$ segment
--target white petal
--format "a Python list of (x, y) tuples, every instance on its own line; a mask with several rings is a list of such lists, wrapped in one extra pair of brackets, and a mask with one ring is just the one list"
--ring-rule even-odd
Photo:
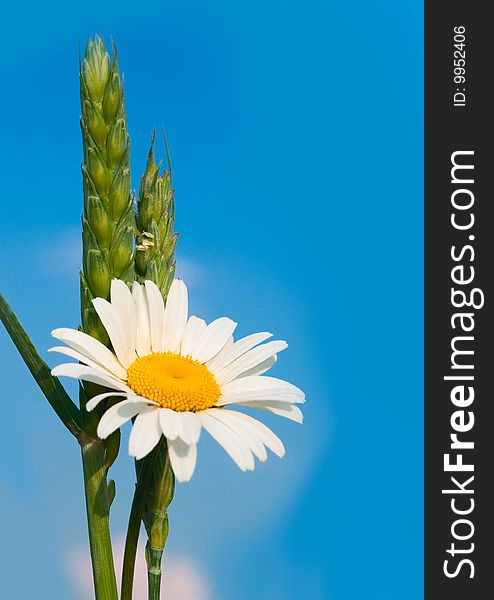
[(207, 410), (198, 413), (202, 425), (208, 432), (225, 450), (239, 467), (243, 471), (254, 469), (254, 459), (251, 451), (242, 439), (221, 421), (217, 419), (212, 411)]
[(72, 358), (86, 365), (94, 368), (103, 372), (109, 376), (113, 378), (121, 380), (122, 379), (118, 378), (99, 363), (90, 359), (86, 356), (79, 352), (69, 347), (65, 346), (57, 346), (52, 348), (48, 349), (48, 352), (56, 352)]
[(145, 287), (149, 312), (150, 326), (151, 347), (153, 352), (161, 352), (162, 350), (161, 336), (163, 324), (164, 312), (164, 302), (160, 291), (156, 284), (149, 280), (145, 280)]
[(161, 428), (159, 422), (159, 415), (160, 409), (154, 406), (144, 406), (140, 411), (133, 425), (129, 440), (129, 454), (139, 460), (148, 454), (156, 445), (159, 441), (162, 434)]
[(294, 404), (301, 403), (298, 397), (288, 394), (280, 394), (264, 393), (262, 394), (250, 394), (231, 396), (222, 395), (214, 405), (218, 407), (225, 407), (234, 404), (249, 404), (255, 402), (267, 402), (287, 404)]
[(187, 323), (188, 313), (188, 294), (186, 286), (184, 282), (178, 279), (174, 279), (170, 288), (167, 298), (164, 316), (162, 335), (162, 339), (163, 351), (179, 352)]
[(280, 439), (263, 423), (255, 419), (248, 415), (232, 410), (223, 410), (222, 413), (229, 415), (230, 419), (246, 428), (250, 432), (253, 437), (257, 437), (264, 444), (273, 452), (280, 457), (284, 456), (285, 452), (284, 446)]
[(298, 423), (303, 423), (303, 414), (299, 407), (294, 404), (280, 402), (258, 401), (252, 401), (254, 402), (235, 403), (235, 406), (243, 406), (249, 408), (253, 408), (268, 411), (279, 416), (284, 417)]
[(177, 438), (181, 430), (181, 424), (180, 419), (177, 412), (167, 408), (159, 408), (159, 416), (160, 426), (163, 433), (167, 439), (172, 440)]
[(65, 328), (59, 328), (51, 332), (52, 336), (68, 345), (71, 348), (87, 357), (91, 360), (102, 365), (105, 369), (121, 379), (127, 379), (127, 372), (118, 361), (115, 355), (99, 341), (85, 333), (73, 329)]
[(222, 395), (217, 404), (220, 405), (228, 404), (236, 401), (240, 402), (256, 400), (268, 400), (289, 402), (302, 403), (305, 401), (305, 395), (299, 388), (283, 380), (266, 376), (259, 376), (249, 376), (236, 379), (221, 387), (221, 391)]
[(156, 407), (160, 407), (160, 406), (157, 402), (136, 394), (132, 391), (131, 394), (128, 394), (128, 399), (135, 402), (143, 402), (149, 405), (152, 405)]
[(177, 439), (168, 441), (168, 449), (170, 460), (176, 479), (180, 482), (186, 482), (190, 480), (195, 469), (197, 454), (197, 448), (195, 444), (188, 444), (178, 437)]
[(127, 397), (128, 393), (122, 392), (110, 391), (112, 392), (106, 392), (95, 396), (90, 399), (87, 403), (85, 407), (86, 411), (90, 412), (103, 400), (110, 397)]
[(260, 375), (266, 372), (271, 369), (277, 360), (277, 356), (275, 355), (263, 361), (254, 367), (248, 370), (241, 373), (238, 377), (244, 377), (256, 375)]
[(132, 393), (132, 390), (121, 381), (107, 375), (101, 371), (81, 364), (71, 363), (67, 363), (56, 366), (50, 373), (54, 376), (64, 376), (91, 382), (112, 389)]
[(137, 322), (136, 343), (136, 349), (138, 356), (142, 357), (151, 353), (150, 321), (149, 316), (149, 312), (147, 298), (142, 285), (134, 281), (133, 286), (132, 293), (136, 307)]
[(188, 444), (195, 444), (199, 441), (201, 429), (201, 423), (199, 417), (194, 412), (179, 412), (178, 414), (180, 425), (180, 429), (178, 434), (181, 439)]
[(244, 372), (253, 368), (267, 359), (275, 355), (286, 348), (288, 344), (284, 341), (272, 341), (252, 349), (242, 355), (225, 368), (220, 370), (214, 374), (217, 383), (222, 386), (233, 380)]
[(233, 415), (235, 411), (219, 409), (208, 409), (208, 412), (213, 415), (231, 429), (235, 433), (239, 436), (252, 452), (260, 461), (265, 462), (267, 455), (264, 445), (257, 434), (250, 428), (242, 422), (236, 419)]
[(225, 345), (238, 324), (226, 317), (222, 317), (209, 324), (200, 336), (191, 353), (193, 358), (201, 363), (205, 363), (216, 355)]
[(97, 429), (97, 434), (101, 439), (105, 439), (113, 432), (146, 408), (146, 404), (141, 402), (138, 403), (130, 400), (124, 400), (111, 407), (104, 413), (99, 422)]
[(116, 308), (107, 301), (101, 298), (94, 298), (92, 301), (94, 307), (108, 334), (116, 355), (123, 366), (127, 369), (135, 359), (135, 350), (130, 348), (127, 337), (124, 332), (121, 323), (119, 315)]
[(191, 356), (193, 348), (198, 344), (196, 343), (207, 326), (205, 321), (195, 316), (191, 316), (187, 322), (181, 344), (180, 352), (182, 356)]
[(252, 334), (238, 340), (232, 344), (228, 345), (206, 364), (213, 374), (229, 365), (232, 362), (249, 350), (272, 336), (272, 334), (267, 332), (258, 333)]
[(89, 367), (93, 367), (93, 369), (97, 369), (105, 373), (111, 377), (115, 377), (115, 375), (106, 369), (101, 365), (93, 360), (82, 354), (76, 350), (67, 346), (53, 346), (53, 348), (48, 348), (48, 352), (58, 352), (65, 355), (75, 359)]
[(130, 289), (124, 281), (117, 279), (113, 279), (111, 283), (110, 297), (111, 303), (116, 309), (120, 319), (121, 326), (127, 338), (127, 345), (132, 350), (136, 350), (136, 345), (137, 321), (135, 304)]

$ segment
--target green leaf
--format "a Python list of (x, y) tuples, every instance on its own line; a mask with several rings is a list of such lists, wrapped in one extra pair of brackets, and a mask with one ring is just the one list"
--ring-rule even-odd
[(51, 375), (50, 368), (41, 358), (26, 332), (23, 328), (18, 319), (1, 293), (0, 294), (0, 317), (6, 329), (24, 361), (43, 393), (58, 416), (67, 428), (77, 438), (81, 431), (81, 418), (80, 411), (68, 395), (59, 380)]

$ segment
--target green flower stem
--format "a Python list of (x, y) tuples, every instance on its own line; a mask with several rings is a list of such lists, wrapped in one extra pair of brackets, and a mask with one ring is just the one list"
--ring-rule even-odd
[(146, 548), (146, 558), (148, 574), (148, 600), (159, 600), (160, 596), (161, 574), (161, 561), (168, 535), (169, 528), (168, 519), (168, 507), (173, 499), (175, 480), (168, 454), (167, 441), (163, 438), (155, 449), (156, 463), (152, 471), (152, 479), (144, 508), (143, 520), (148, 536)]
[(148, 571), (148, 600), (160, 600), (161, 578), (161, 561), (163, 550), (161, 549), (153, 549), (148, 540), (146, 547), (146, 559)]
[(108, 491), (107, 478), (108, 465), (106, 459), (106, 449), (103, 441), (91, 438), (83, 433), (80, 437), (88, 525), (95, 594), (96, 600), (118, 600), (117, 588), (113, 560), (109, 523), (109, 510), (112, 498)]
[(125, 545), (123, 566), (122, 569), (121, 600), (132, 600), (132, 592), (134, 577), (135, 565), (142, 514), (142, 505), (143, 493), (138, 494), (136, 489), (131, 507)]
[(148, 540), (146, 548), (146, 558), (148, 570), (149, 599), (160, 599), (161, 569), (161, 559), (168, 533), (168, 522), (167, 509), (173, 497), (174, 485), (174, 479), (167, 453), (166, 441), (162, 440), (154, 450), (140, 462), (136, 462), (136, 468), (138, 476), (130, 515), (125, 548), (122, 578), (121, 600), (132, 600), (132, 590), (135, 564), (141, 520), (145, 523), (148, 534)]
[(143, 518), (148, 499), (147, 498), (154, 478), (154, 474), (164, 459), (163, 452), (163, 442), (159, 442), (161, 443), (145, 458), (141, 461), (136, 463), (136, 469), (138, 476), (130, 514), (126, 538), (122, 574), (121, 600), (132, 600), (132, 592), (136, 557), (141, 521)]

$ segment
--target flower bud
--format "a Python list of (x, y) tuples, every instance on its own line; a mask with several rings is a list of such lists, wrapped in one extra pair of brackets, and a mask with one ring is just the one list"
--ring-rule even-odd
[(143, 520), (148, 536), (149, 544), (154, 551), (163, 551), (168, 533), (168, 524), (167, 509), (173, 497), (174, 491), (174, 477), (169, 460), (166, 454), (166, 446), (161, 442), (155, 451), (160, 454), (160, 458), (157, 467), (153, 473), (153, 479), (146, 498), (146, 504), (143, 516)]
[(117, 119), (114, 123), (110, 131), (107, 141), (107, 149), (109, 164), (111, 168), (115, 168), (121, 159), (127, 146), (127, 133), (124, 119)]
[(94, 297), (108, 298), (110, 289), (111, 277), (107, 261), (103, 254), (99, 251), (91, 248), (86, 254), (86, 269), (85, 271), (90, 289)]
[(112, 226), (110, 218), (101, 198), (94, 196), (90, 196), (87, 198), (86, 211), (87, 220), (89, 223), (92, 231), (97, 239), (99, 246), (105, 249), (109, 247), (112, 236)]
[(88, 41), (86, 48), (86, 52), (83, 67), (83, 76), (84, 82), (87, 87), (92, 100), (97, 103), (102, 101), (105, 91), (109, 81), (110, 71), (110, 57), (101, 38), (97, 36), (92, 40)]
[(144, 516), (145, 521), (149, 522), (150, 524), (146, 530), (149, 540), (146, 546), (145, 552), (146, 560), (148, 567), (159, 567), (161, 562), (161, 555), (165, 545), (168, 535), (169, 528), (168, 521), (168, 516), (167, 512), (163, 511), (162, 512), (152, 513), (147, 512)]

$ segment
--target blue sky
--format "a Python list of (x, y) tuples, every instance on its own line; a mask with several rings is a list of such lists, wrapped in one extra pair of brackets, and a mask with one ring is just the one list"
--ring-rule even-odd
[[(116, 40), (125, 81), (134, 188), (143, 169), (152, 128), (164, 126), (172, 152), (178, 229), (178, 272), (189, 284), (193, 311), (209, 319), (225, 314), (239, 322), (239, 334), (268, 329), (291, 344), (276, 366), (276, 374), (301, 386), (308, 396), (303, 427), (271, 417), (265, 419), (286, 442), (287, 454), (281, 462), (274, 456), (250, 475), (241, 473), (218, 447), (203, 435), (197, 471), (191, 483), (179, 487), (171, 511), (170, 554), (191, 556), (209, 575), (215, 600), (298, 600), (414, 600), (422, 597), (422, 183), (422, 3), (414, 1), (296, 2), (95, 2), (89, 0), (79, 5), (28, 2), (8, 5), (0, 38), (2, 135), (0, 139), (3, 200), (0, 264), (2, 289), (45, 357), (53, 327), (78, 325), (79, 222), (81, 209), (78, 48), (95, 31)], [(45, 597), (60, 600), (75, 596), (63, 555), (87, 543), (79, 454), (29, 377), (3, 329), (0, 336), (4, 424), (0, 443), (3, 595), (12, 598), (18, 579), (25, 581), (24, 598)], [(132, 489), (133, 465), (123, 451), (114, 469), (118, 493), (111, 526), (116, 536), (124, 533)], [(26, 551), (32, 556), (31, 575), (26, 579)]]

